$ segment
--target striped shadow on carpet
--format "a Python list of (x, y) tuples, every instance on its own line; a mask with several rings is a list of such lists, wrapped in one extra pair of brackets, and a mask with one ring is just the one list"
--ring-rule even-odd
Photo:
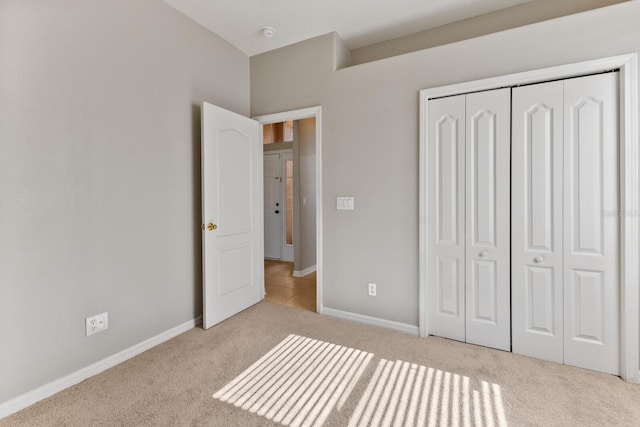
[[(341, 409), (374, 355), (366, 352), (296, 335), (290, 335), (212, 397), (284, 425), (299, 426), (322, 426), (334, 408)], [(348, 427), (365, 426), (462, 426), (481, 425), (502, 427), (507, 425), (499, 385), (482, 381), (479, 385), (480, 390), (472, 389), (469, 377), (405, 362), (381, 359), (349, 420)]]
[(300, 425), (321, 426), (336, 405), (340, 410), (374, 354), (295, 335), (290, 335), (278, 345), (219, 391), (215, 393), (213, 397), (284, 425), (296, 426)]
[(349, 422), (349, 427), (364, 426), (494, 426), (505, 427), (507, 424), (499, 385), (481, 381), (482, 391), (474, 390), (470, 387), (470, 377), (455, 374), (401, 361), (393, 362), (381, 359), (370, 381)]

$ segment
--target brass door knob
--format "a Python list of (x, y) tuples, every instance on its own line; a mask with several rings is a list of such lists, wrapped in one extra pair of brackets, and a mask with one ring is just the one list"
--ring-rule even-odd
[(217, 225), (212, 223), (208, 223), (207, 225), (207, 229), (210, 231), (216, 230), (217, 229)]

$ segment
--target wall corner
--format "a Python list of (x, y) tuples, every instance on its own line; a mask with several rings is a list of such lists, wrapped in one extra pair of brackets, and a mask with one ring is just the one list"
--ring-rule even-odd
[(343, 68), (345, 68), (351, 65), (351, 52), (349, 49), (344, 43), (340, 36), (335, 32), (333, 33), (334, 39), (334, 71)]

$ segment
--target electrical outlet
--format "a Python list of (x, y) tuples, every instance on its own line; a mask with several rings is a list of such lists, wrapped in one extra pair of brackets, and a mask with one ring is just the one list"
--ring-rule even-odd
[(100, 314), (89, 317), (86, 318), (86, 337), (102, 331), (108, 329), (108, 311)]
[(368, 295), (371, 296), (376, 296), (377, 291), (376, 286), (378, 286), (374, 283), (368, 283)]

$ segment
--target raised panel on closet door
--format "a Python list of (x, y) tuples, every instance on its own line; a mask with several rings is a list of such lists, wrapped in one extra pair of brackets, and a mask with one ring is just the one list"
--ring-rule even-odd
[(514, 88), (512, 94), (512, 164), (511, 173), (512, 247), (511, 284), (512, 306), (512, 352), (561, 363), (563, 362), (563, 281), (562, 190), (563, 152), (563, 81), (558, 81)]
[(464, 148), (465, 96), (457, 96), (429, 101), (428, 122), (428, 179), (429, 183), (428, 224), (428, 318), (430, 334), (465, 341), (464, 260)]
[(619, 233), (618, 134), (617, 115), (618, 107), (617, 72), (565, 80), (564, 167), (564, 247), (565, 363), (572, 365), (619, 375)]
[(468, 94), (466, 100), (466, 216), (466, 342), (509, 351), (511, 347), (510, 326), (510, 181), (510, 88)]

